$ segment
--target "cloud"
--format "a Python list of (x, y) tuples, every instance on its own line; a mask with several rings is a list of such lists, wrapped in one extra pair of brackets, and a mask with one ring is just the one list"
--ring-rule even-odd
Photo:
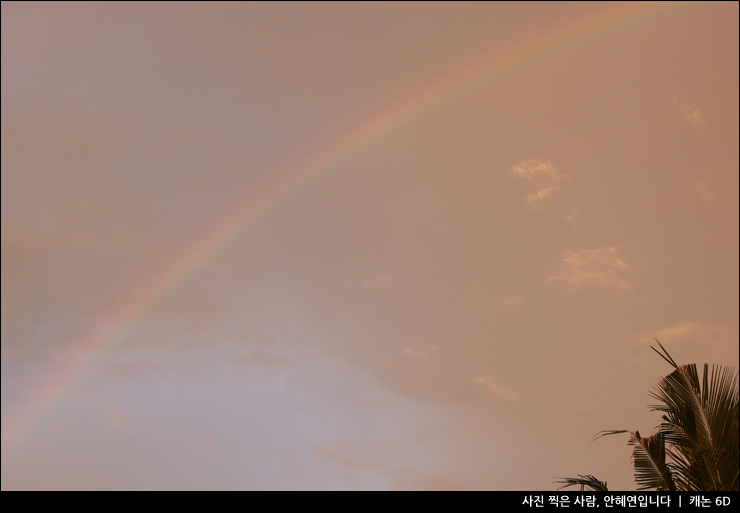
[(499, 396), (511, 401), (519, 402), (520, 401), (518, 393), (512, 390), (497, 384), (488, 378), (479, 377), (474, 379), (475, 383), (484, 388), (486, 393)]
[(693, 103), (686, 104), (681, 102), (678, 97), (678, 95), (674, 95), (672, 98), (673, 105), (678, 107), (684, 120), (699, 130), (705, 129), (706, 123), (703, 114)]
[(654, 345), (656, 337), (665, 347), (693, 342), (699, 342), (703, 344), (722, 345), (736, 344), (736, 339), (733, 338), (733, 330), (726, 326), (714, 325), (705, 323), (698, 321), (682, 321), (670, 326), (656, 330), (646, 330), (635, 336), (630, 343), (631, 347)]
[(425, 344), (417, 344), (416, 347), (412, 347), (406, 348), (403, 352), (405, 356), (412, 357), (425, 357), (431, 354), (442, 354), (439, 348), (433, 345)]
[(738, 188), (738, 176), (737, 172), (720, 172), (710, 169), (702, 170), (702, 179), (695, 184), (695, 192), (699, 200), (712, 204), (718, 204), (729, 198)]
[(630, 266), (617, 256), (616, 248), (612, 246), (607, 246), (595, 250), (568, 251), (560, 262), (556, 274), (547, 278), (575, 286), (590, 285), (595, 285), (603, 291), (610, 291), (616, 293), (627, 292), (632, 285), (618, 274)]
[(543, 162), (532, 159), (528, 159), (513, 167), (508, 171), (508, 175), (518, 177), (525, 180), (530, 181), (537, 186), (537, 191), (527, 196), (527, 201), (531, 206), (551, 196), (560, 189), (559, 182), (569, 179), (567, 175), (558, 171), (556, 167), (550, 162)]
[[(641, 362), (656, 356), (650, 350), (644, 351), (649, 346), (657, 347), (656, 338), (667, 348), (679, 364), (683, 364), (691, 362), (700, 363), (704, 362), (736, 365), (737, 359), (737, 351), (738, 331), (737, 326), (731, 326), (716, 324), (711, 324), (696, 320), (684, 320), (662, 328), (644, 330), (632, 338), (627, 344), (628, 348), (635, 350), (637, 361)], [(680, 350), (674, 351), (677, 346)]]
[(532, 159), (528, 159), (513, 167), (509, 172), (510, 174), (518, 176), (524, 179), (529, 180), (539, 176), (547, 176), (555, 179), (559, 179), (564, 176), (559, 173), (551, 162), (543, 162)]
[(578, 208), (573, 208), (570, 213), (566, 216), (565, 217), (566, 220), (573, 221), (579, 217), (581, 215), (582, 211)]

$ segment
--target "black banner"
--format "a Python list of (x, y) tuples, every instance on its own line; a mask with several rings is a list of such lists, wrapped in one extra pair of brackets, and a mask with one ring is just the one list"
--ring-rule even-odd
[(586, 492), (560, 491), (558, 492), (497, 492), (507, 496), (505, 501), (507, 505), (523, 509), (562, 509), (566, 508), (585, 509), (599, 508), (603, 510), (620, 509), (651, 509), (676, 508), (692, 510), (717, 509), (728, 509), (735, 500), (738, 494), (731, 492), (722, 493), (718, 492)]

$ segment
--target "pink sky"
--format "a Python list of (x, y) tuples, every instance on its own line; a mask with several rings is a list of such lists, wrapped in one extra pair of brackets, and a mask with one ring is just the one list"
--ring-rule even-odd
[(738, 364), (738, 4), (466, 3), (2, 3), (2, 489), (462, 489), (553, 490), (556, 477), (594, 474), (615, 489), (635, 489), (626, 437), (589, 441), (601, 429), (638, 429), (645, 434), (659, 423), (647, 392), (671, 368), (648, 348), (656, 336), (679, 363)]

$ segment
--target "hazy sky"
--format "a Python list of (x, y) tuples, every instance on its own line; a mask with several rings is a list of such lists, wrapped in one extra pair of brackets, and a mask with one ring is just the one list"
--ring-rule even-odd
[(603, 429), (650, 430), (659, 424), (648, 391), (671, 368), (648, 348), (657, 336), (679, 363), (738, 363), (738, 3), (661, 4), (543, 3), (2, 3), (2, 489), (556, 489), (556, 477), (594, 474), (615, 489), (635, 489), (626, 436), (589, 441)]

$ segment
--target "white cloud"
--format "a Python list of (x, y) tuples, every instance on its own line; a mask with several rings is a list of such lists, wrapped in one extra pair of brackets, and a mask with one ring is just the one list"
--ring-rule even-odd
[(416, 344), (416, 346), (407, 348), (403, 351), (404, 355), (411, 357), (425, 357), (432, 354), (441, 354), (441, 350), (437, 347), (433, 345), (427, 344)]
[(695, 192), (699, 200), (713, 204), (718, 204), (729, 198), (728, 194), (738, 190), (738, 175), (736, 171), (734, 172), (728, 171), (722, 172), (711, 169), (702, 169), (701, 174), (701, 180), (697, 181), (695, 185)]
[(570, 213), (566, 216), (565, 217), (566, 220), (573, 221), (580, 216), (582, 212), (581, 210), (577, 208), (573, 208)]
[(528, 159), (513, 167), (509, 172), (511, 174), (527, 180), (540, 176), (548, 176), (557, 179), (562, 176), (557, 170), (551, 162), (543, 162), (532, 159)]
[(531, 206), (551, 196), (560, 189), (559, 182), (569, 179), (567, 175), (558, 171), (558, 169), (550, 162), (543, 162), (532, 159), (528, 159), (513, 167), (508, 172), (508, 174), (534, 183), (537, 187), (537, 191), (527, 196), (527, 201)]
[(605, 291), (620, 293), (628, 291), (631, 287), (630, 283), (618, 274), (630, 266), (617, 256), (616, 248), (612, 246), (606, 246), (595, 250), (568, 251), (559, 263), (556, 274), (547, 278), (576, 286), (594, 285)]
[(695, 104), (691, 103), (686, 104), (680, 101), (677, 95), (673, 95), (672, 100), (673, 104), (678, 107), (684, 120), (696, 128), (700, 130), (705, 128), (706, 124), (703, 114), (696, 106)]
[(654, 345), (656, 337), (665, 347), (686, 343), (695, 342), (704, 344), (725, 345), (734, 344), (733, 339), (733, 330), (727, 327), (723, 326), (707, 324), (699, 321), (683, 321), (661, 329), (653, 330), (646, 330), (635, 336), (630, 343), (631, 347)]
[(627, 344), (629, 348), (635, 351), (636, 362), (643, 362), (656, 356), (649, 350), (644, 350), (649, 346), (658, 347), (655, 338), (667, 349), (679, 364), (694, 363), (700, 364), (705, 362), (722, 364), (737, 365), (738, 331), (737, 326), (711, 324), (696, 320), (685, 320), (662, 328), (645, 330), (633, 337)]
[(510, 389), (497, 384), (488, 378), (479, 377), (474, 379), (475, 383), (484, 388), (486, 393), (499, 396), (511, 401), (519, 402), (520, 401), (518, 393)]

